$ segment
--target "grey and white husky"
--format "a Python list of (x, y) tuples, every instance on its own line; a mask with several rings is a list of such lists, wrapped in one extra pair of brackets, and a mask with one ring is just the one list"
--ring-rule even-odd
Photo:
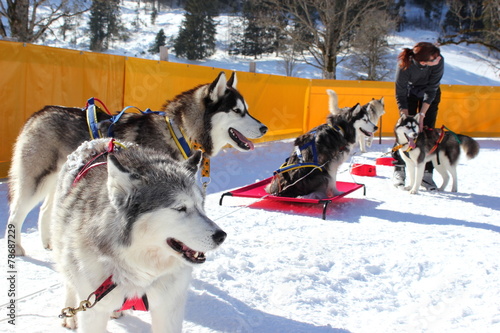
[[(366, 111), (370, 120), (374, 124), (378, 124), (380, 117), (385, 114), (384, 103), (384, 99), (383, 97), (379, 99), (373, 99), (369, 102), (361, 107), (367, 110)], [(329, 109), (332, 114), (338, 114), (342, 112), (347, 112), (351, 109), (347, 107), (339, 108), (338, 103), (338, 97), (335, 91), (327, 89), (327, 93), (329, 97)], [(359, 144), (361, 152), (365, 153), (367, 152), (366, 147), (371, 147), (373, 140), (373, 134), (367, 137), (366, 133), (362, 133), (358, 128), (357, 133), (357, 141)]]
[[(268, 193), (279, 196), (292, 197), (299, 197), (315, 199), (321, 199), (341, 194), (336, 185), (336, 180), (338, 169), (351, 154), (352, 148), (355, 144), (358, 131), (369, 137), (378, 127), (370, 121), (366, 109), (357, 104), (348, 111), (328, 115), (326, 123), (314, 128), (309, 132), (298, 137), (294, 143), (294, 149), (281, 169), (285, 170), (289, 168), (289, 170), (277, 173), (266, 189)], [(305, 163), (313, 166), (302, 167)]]
[(451, 191), (456, 192), (458, 188), (457, 170), (456, 170), (462, 148), (469, 159), (476, 157), (479, 152), (479, 144), (472, 138), (466, 135), (456, 134), (446, 131), (442, 133), (443, 129), (425, 129), (419, 133), (419, 126), (420, 114), (413, 116), (407, 116), (402, 114), (395, 127), (396, 147), (405, 163), (409, 181), (409, 186), (404, 188), (412, 194), (418, 193), (419, 187), (422, 181), (425, 169), (425, 164), (430, 160), (443, 179), (443, 182), (439, 190), (443, 192), (449, 182), (449, 174), (451, 173), (453, 182)]
[(84, 142), (78, 149), (68, 156), (68, 160), (61, 168), (54, 197), (58, 204), (54, 206), (51, 223), (54, 257), (58, 269), (62, 275), (66, 289), (63, 326), (74, 329), (77, 325), (75, 313), (67, 309), (79, 307), (80, 301), (90, 299), (86, 311), (77, 313), (79, 332), (105, 332), (108, 320), (114, 311), (122, 309), (126, 300), (139, 300), (151, 313), (153, 332), (181, 332), (185, 304), (193, 266), (203, 263), (206, 259), (205, 253), (218, 247), (226, 239), (226, 233), (207, 217), (204, 211), (204, 196), (196, 181), (196, 174), (201, 158), (201, 152), (197, 151), (188, 159), (182, 162), (172, 159), (168, 153), (130, 143), (118, 142), (108, 138)]
[[(44, 201), (39, 214), (39, 229), (44, 247), (50, 248), (50, 235), (48, 219), (54, 200), (53, 195), (58, 171), (68, 155), (72, 152), (83, 142), (90, 139), (86, 115), (81, 109), (61, 106), (46, 106), (28, 119), (17, 139), (13, 153), (12, 163), (9, 174), (10, 213), (8, 223), (15, 226), (16, 236), (16, 255), (24, 255), (24, 250), (21, 244), (21, 228), (26, 216), (39, 202)], [(208, 157), (216, 155), (227, 143), (241, 151), (251, 150), (254, 146), (248, 138), (259, 138), (266, 133), (267, 127), (249, 114), (247, 103), (236, 87), (238, 82), (234, 72), (228, 81), (222, 71), (212, 83), (201, 85), (179, 95), (165, 104), (164, 110), (169, 118), (174, 120), (177, 125), (186, 134), (186, 140), (199, 143)], [(114, 138), (136, 143), (162, 151), (179, 160), (183, 158), (166, 124), (165, 117), (158, 114), (125, 113), (118, 123), (114, 125)], [(100, 133), (108, 133), (109, 121), (110, 116), (103, 113), (98, 113)]]

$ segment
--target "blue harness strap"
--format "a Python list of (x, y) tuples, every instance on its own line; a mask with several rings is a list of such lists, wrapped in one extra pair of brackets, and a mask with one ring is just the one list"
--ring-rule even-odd
[(191, 157), (191, 148), (184, 135), (181, 129), (176, 125), (175, 120), (166, 116), (165, 117), (165, 121), (166, 119), (167, 126), (175, 142), (182, 155), (186, 160), (190, 155)]
[(102, 136), (98, 128), (97, 117), (97, 108), (95, 104), (94, 98), (93, 97), (88, 100), (88, 104), (86, 110), (87, 121), (89, 129), (89, 132), (91, 139), (101, 138)]
[(143, 111), (137, 107), (133, 106), (126, 106), (120, 113), (116, 115), (111, 117), (109, 120), (111, 123), (109, 127), (108, 126), (108, 131), (107, 136), (110, 137), (114, 137), (114, 126), (120, 119), (127, 110), (133, 108), (139, 111), (142, 115), (149, 114), (154, 114), (165, 115), (165, 112), (159, 111), (151, 111), (149, 108), (144, 111)]
[[(317, 168), (321, 171), (324, 171), (324, 168), (319, 164), (318, 160), (318, 156), (315, 141), (316, 135), (316, 131), (309, 132), (314, 134), (313, 139), (303, 145), (299, 146), (295, 146), (295, 150), (299, 163), (288, 165), (288, 158), (283, 165), (273, 173), (274, 175), (290, 171), (301, 168)], [(308, 149), (306, 148), (311, 147), (313, 158), (313, 162), (305, 162), (302, 154), (302, 150)]]
[[(102, 123), (97, 121), (97, 112), (105, 112), (98, 108), (95, 104), (95, 97), (88, 98), (86, 109), (87, 122), (91, 139), (102, 138), (103, 136), (99, 129), (99, 124)], [(149, 108), (144, 111), (134, 106), (126, 106), (121, 112), (114, 116), (102, 122), (110, 122), (107, 133), (107, 137), (114, 137), (114, 126), (120, 119), (126, 111), (132, 108), (137, 109), (142, 115), (149, 114), (156, 114), (164, 116), (166, 112), (160, 111), (151, 111)]]

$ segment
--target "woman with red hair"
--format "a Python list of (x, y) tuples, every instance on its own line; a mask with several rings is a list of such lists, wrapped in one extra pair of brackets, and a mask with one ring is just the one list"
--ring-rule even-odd
[[(420, 132), (425, 128), (435, 128), (437, 113), (441, 95), (440, 88), (440, 84), (444, 71), (444, 59), (441, 55), (440, 50), (436, 45), (426, 42), (419, 42), (412, 49), (406, 48), (398, 55), (398, 65), (395, 82), (396, 98), (399, 112), (409, 115), (421, 114), (420, 121)], [(397, 151), (392, 154), (396, 160), (393, 178), (393, 184), (397, 187), (405, 185), (405, 164)], [(427, 162), (422, 184), (427, 190), (436, 190), (437, 187), (432, 178), (433, 167), (432, 162)]]

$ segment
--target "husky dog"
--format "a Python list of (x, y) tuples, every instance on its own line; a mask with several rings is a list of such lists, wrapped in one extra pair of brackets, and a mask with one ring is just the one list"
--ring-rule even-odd
[[(10, 213), (8, 223), (15, 226), (16, 236), (16, 254), (21, 256), (25, 253), (21, 243), (21, 228), (27, 214), (40, 202), (44, 200), (39, 217), (39, 228), (44, 247), (49, 248), (50, 236), (48, 219), (53, 202), (53, 195), (57, 174), (68, 155), (76, 149), (81, 143), (90, 138), (86, 115), (81, 109), (58, 106), (47, 106), (30, 117), (24, 126), (15, 144), (9, 178)], [(255, 148), (249, 138), (259, 138), (266, 133), (267, 127), (249, 114), (247, 104), (236, 88), (237, 80), (234, 72), (228, 82), (223, 71), (212, 83), (201, 85), (179, 95), (164, 105), (164, 111), (185, 134), (188, 141), (198, 143), (204, 150), (206, 157), (214, 156), (228, 143), (242, 152)], [(120, 120), (113, 128), (115, 138), (157, 149), (179, 160), (183, 158), (168, 127), (164, 116), (152, 113), (148, 114), (125, 113)], [(97, 113), (100, 133), (107, 133), (110, 125), (109, 114)]]
[[(367, 110), (366, 111), (371, 122), (375, 124), (379, 122), (380, 117), (385, 114), (384, 103), (384, 99), (383, 97), (379, 99), (373, 99), (369, 102), (361, 107)], [(327, 89), (327, 93), (329, 96), (329, 109), (332, 114), (338, 114), (342, 112), (348, 112), (350, 108), (339, 108), (338, 103), (338, 97), (336, 93), (332, 89)], [(365, 153), (367, 152), (366, 147), (371, 147), (373, 139), (373, 135), (369, 136), (363, 135), (358, 129), (357, 133), (357, 140), (359, 144), (361, 152)]]
[[(479, 144), (472, 138), (466, 135), (456, 134), (446, 131), (442, 133), (443, 129), (425, 129), (419, 133), (419, 126), (420, 114), (413, 116), (407, 116), (402, 114), (395, 127), (395, 133), (397, 146), (395, 148), (399, 149), (401, 157), (405, 162), (409, 177), (410, 185), (404, 189), (409, 190), (411, 194), (416, 194), (422, 181), (426, 163), (431, 160), (435, 168), (444, 180), (439, 190), (444, 191), (449, 181), (449, 173), (451, 173), (453, 182), (451, 192), (457, 192), (457, 173), (456, 169), (460, 155), (460, 148), (462, 148), (469, 159), (476, 157), (479, 152)], [(442, 141), (439, 142), (442, 134)]]
[(129, 143), (120, 143), (108, 138), (84, 142), (76, 151), (69, 155), (59, 174), (55, 195), (58, 204), (54, 205), (51, 224), (54, 257), (57, 267), (64, 279), (66, 291), (63, 326), (74, 329), (77, 324), (74, 313), (67, 310), (75, 307), (88, 298), (91, 303), (86, 311), (78, 313), (78, 325), (81, 332), (105, 332), (108, 319), (114, 310), (123, 309), (124, 301), (141, 300), (144, 308), (151, 311), (153, 332), (181, 332), (184, 309), (193, 266), (205, 262), (205, 252), (214, 250), (226, 239), (226, 233), (207, 217), (204, 211), (204, 195), (196, 183), (196, 174), (201, 158), (201, 152), (197, 151), (186, 161), (176, 161), (166, 153)]
[[(356, 131), (360, 131), (365, 135), (370, 136), (378, 127), (371, 122), (365, 109), (358, 104), (349, 110), (340, 114), (330, 114), (327, 118), (327, 122), (296, 138), (294, 144), (295, 148), (286, 162), (273, 178), (272, 182), (265, 188), (268, 193), (279, 196), (292, 197), (301, 197), (315, 199), (321, 199), (341, 194), (336, 185), (336, 176), (339, 167), (349, 156), (356, 139)], [(305, 162), (309, 167), (302, 167)]]

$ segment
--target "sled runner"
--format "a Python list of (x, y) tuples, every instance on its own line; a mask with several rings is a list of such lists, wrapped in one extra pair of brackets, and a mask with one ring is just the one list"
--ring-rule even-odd
[(271, 202), (300, 203), (307, 204), (319, 204), (323, 205), (322, 218), (326, 219), (326, 211), (329, 204), (363, 187), (363, 194), (366, 195), (366, 189), (364, 184), (337, 181), (337, 186), (338, 190), (343, 192), (342, 194), (332, 197), (324, 199), (311, 199), (299, 198), (283, 197), (270, 195), (265, 191), (265, 187), (272, 181), (272, 177), (263, 180), (222, 194), (219, 203), (221, 205), (225, 196), (241, 197), (268, 200)]

